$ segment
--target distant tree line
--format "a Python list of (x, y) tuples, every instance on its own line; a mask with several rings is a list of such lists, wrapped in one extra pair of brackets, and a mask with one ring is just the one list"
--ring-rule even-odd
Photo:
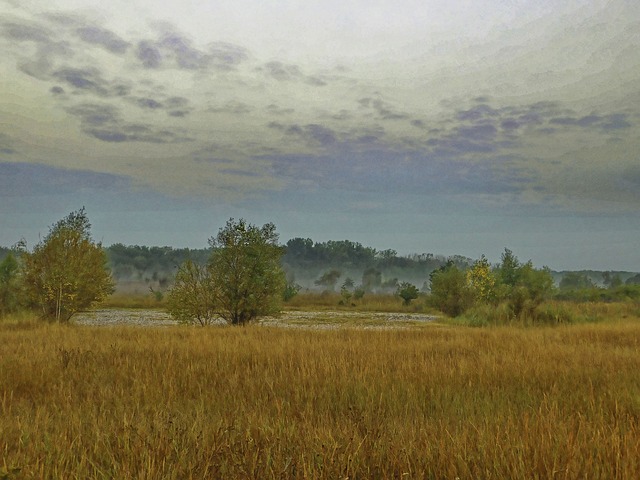
[(163, 283), (172, 282), (178, 266), (188, 259), (198, 264), (205, 264), (211, 252), (211, 248), (201, 249), (175, 248), (166, 246), (162, 247), (155, 246), (151, 247), (134, 245), (126, 246), (120, 243), (106, 247), (105, 251), (114, 276), (118, 280), (143, 280), (148, 277)]
[[(293, 238), (283, 246), (282, 266), (289, 281), (289, 293), (293, 289), (338, 290), (343, 283), (347, 283), (346, 289), (385, 292), (394, 292), (401, 283), (408, 282), (415, 284), (424, 292), (430, 289), (428, 280), (432, 272), (441, 268), (451, 262), (461, 269), (466, 269), (475, 263), (473, 259), (458, 255), (447, 257), (430, 253), (414, 254), (401, 256), (393, 249), (379, 250), (349, 240), (316, 242), (309, 238)], [(144, 293), (150, 288), (162, 291), (168, 290), (174, 282), (178, 267), (188, 260), (199, 266), (206, 266), (212, 251), (212, 247), (197, 249), (152, 246), (126, 245), (117, 243), (107, 247), (103, 247), (116, 285), (128, 283), (139, 284)], [(571, 272), (551, 272), (555, 283), (559, 288), (558, 295), (563, 298), (578, 297), (582, 299), (594, 297), (594, 290), (603, 287), (608, 290), (621, 286), (640, 285), (640, 274), (628, 272), (589, 271)], [(0, 262), (13, 250), (0, 246)], [(353, 288), (348, 286), (354, 282)]]
[(427, 254), (401, 256), (394, 250), (377, 250), (349, 240), (314, 242), (308, 238), (295, 238), (280, 246), (274, 224), (269, 223), (260, 228), (231, 218), (209, 242), (209, 248), (199, 249), (115, 245), (105, 248), (91, 239), (89, 221), (84, 209), (69, 214), (50, 227), (49, 233), (29, 251), (23, 240), (11, 248), (0, 247), (0, 317), (22, 308), (39, 310), (44, 318), (67, 321), (77, 312), (95, 305), (113, 292), (117, 282), (157, 282), (157, 287), (168, 293), (168, 309), (178, 320), (205, 325), (221, 319), (233, 324), (243, 324), (260, 316), (278, 313), (282, 303), (294, 297), (304, 287), (299, 283), (303, 278), (308, 288), (340, 293), (340, 305), (349, 306), (370, 293), (393, 293), (407, 306), (417, 299), (452, 316), (466, 315), (504, 319), (557, 319), (559, 314), (540, 308), (548, 298), (573, 301), (640, 301), (640, 275), (628, 272), (553, 272), (547, 268), (535, 268), (531, 261), (522, 262), (506, 248), (499, 263), (492, 266), (484, 256), (476, 260), (461, 256), (446, 257)]

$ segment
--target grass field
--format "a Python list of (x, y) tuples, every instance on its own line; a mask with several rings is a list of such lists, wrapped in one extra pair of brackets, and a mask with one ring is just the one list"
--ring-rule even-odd
[(640, 478), (640, 320), (636, 317), (612, 317), (604, 322), (566, 326), (474, 328), (428, 323), (405, 330), (370, 330), (343, 328), (323, 331), (260, 326), (236, 327), (96, 327), (44, 324), (24, 319), (0, 322), (0, 478), (125, 479), (252, 478), (594, 478), (613, 479)]

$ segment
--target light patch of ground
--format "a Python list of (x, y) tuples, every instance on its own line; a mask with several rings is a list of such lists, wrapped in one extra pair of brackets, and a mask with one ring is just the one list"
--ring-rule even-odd
[(168, 313), (159, 310), (143, 309), (99, 309), (91, 311), (83, 312), (79, 313), (73, 317), (72, 321), (81, 325), (104, 326), (131, 325), (138, 326), (165, 326), (178, 324)]
[[(432, 315), (409, 313), (351, 312), (347, 311), (286, 311), (276, 317), (265, 317), (258, 321), (259, 325), (292, 328), (327, 329), (349, 328), (378, 329), (404, 329), (435, 322), (439, 317)], [(77, 314), (73, 320), (76, 324), (98, 326), (117, 326), (121, 325), (144, 326), (167, 326), (179, 324), (169, 314), (161, 310), (131, 309), (100, 309)]]

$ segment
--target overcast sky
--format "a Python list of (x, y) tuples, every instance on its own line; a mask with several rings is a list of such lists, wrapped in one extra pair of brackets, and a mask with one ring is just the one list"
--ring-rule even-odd
[(274, 222), (283, 240), (307, 236), (317, 241), (348, 239), (381, 249), (392, 248), (401, 253), (460, 254), (475, 258), (485, 253), (494, 262), (506, 246), (522, 259), (557, 269), (640, 270), (640, 3), (636, 0), (323, 0), (162, 0), (0, 0), (0, 245), (10, 246), (24, 236), (31, 247), (61, 217), (86, 205), (94, 238), (108, 245), (114, 243), (203, 247), (230, 216), (259, 224)]

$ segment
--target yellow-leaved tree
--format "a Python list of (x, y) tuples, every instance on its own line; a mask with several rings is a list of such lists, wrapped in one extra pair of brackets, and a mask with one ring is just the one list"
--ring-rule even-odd
[(74, 314), (103, 300), (114, 291), (114, 283), (107, 262), (106, 254), (100, 243), (95, 243), (90, 237), (90, 224), (84, 207), (60, 220), (50, 228), (49, 234), (34, 247), (33, 251), (24, 253), (24, 286), (30, 302), (41, 310), (43, 318), (60, 321), (68, 321)]

